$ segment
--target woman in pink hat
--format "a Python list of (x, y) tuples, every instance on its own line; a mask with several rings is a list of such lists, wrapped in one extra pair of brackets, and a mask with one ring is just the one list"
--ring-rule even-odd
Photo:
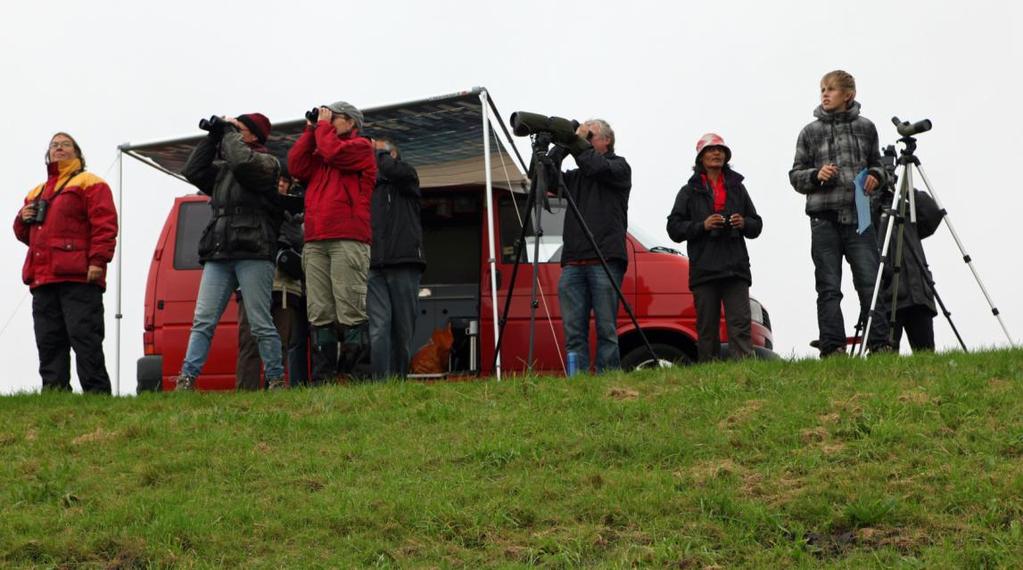
[(689, 285), (693, 293), (697, 313), (698, 357), (700, 363), (718, 359), (723, 351), (720, 341), (720, 324), (721, 308), (724, 304), (728, 339), (727, 350), (730, 357), (736, 359), (753, 356), (749, 288), (752, 282), (749, 259), (745, 240), (758, 237), (762, 230), (762, 222), (743, 183), (743, 177), (729, 166), (731, 152), (719, 135), (708, 132), (697, 141), (694, 173), (678, 193), (667, 223), (668, 234), (676, 242), (687, 241), (687, 249), (690, 260)]

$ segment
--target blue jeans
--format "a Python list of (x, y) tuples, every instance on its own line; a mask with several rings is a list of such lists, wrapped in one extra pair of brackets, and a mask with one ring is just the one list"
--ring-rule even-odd
[[(873, 225), (862, 235), (857, 233), (855, 225), (848, 225), (813, 217), (811, 221), (811, 253), (815, 268), (816, 289), (818, 294), (817, 309), (819, 332), (819, 349), (823, 355), (846, 345), (846, 332), (841, 307), (842, 260), (844, 256), (851, 268), (854, 286), (860, 300), (860, 317), (865, 324), (865, 315), (869, 308), (880, 259), (876, 236)], [(871, 348), (886, 344), (888, 335), (888, 321), (886, 315), (880, 314), (873, 319), (868, 341)], [(883, 304), (879, 301), (878, 308), (883, 310)]]
[[(597, 340), (596, 369), (597, 373), (621, 368), (616, 325), (619, 300), (614, 288), (602, 266), (598, 263), (590, 265), (563, 265), (559, 285), (559, 299), (567, 352), (578, 353), (578, 369), (586, 372), (589, 368), (589, 322), (591, 310), (594, 316)], [(621, 284), (627, 265), (620, 261), (608, 261), (608, 265), (617, 284)]]
[(394, 377), (405, 378), (408, 373), (412, 356), (414, 328), (418, 306), (418, 294), (422, 270), (417, 266), (401, 266), (369, 270), (368, 279), (367, 308), (371, 349), (372, 372), (375, 379)]
[(252, 334), (256, 339), (266, 378), (273, 379), (283, 378), (281, 341), (271, 316), (271, 291), (275, 269), (273, 262), (261, 260), (229, 260), (225, 261), (209, 261), (204, 264), (192, 327), (181, 373), (193, 377), (198, 376), (207, 358), (214, 331), (235, 289), (240, 288), (245, 301), (244, 306)]

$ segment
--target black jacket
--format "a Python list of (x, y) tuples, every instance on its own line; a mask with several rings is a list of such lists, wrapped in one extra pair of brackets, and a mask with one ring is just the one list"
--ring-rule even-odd
[[(631, 186), (631, 168), (625, 158), (615, 155), (612, 150), (602, 155), (597, 153), (588, 142), (580, 140), (571, 150), (578, 168), (564, 172), (562, 178), (566, 190), (576, 202), (583, 220), (593, 234), (597, 245), (606, 260), (617, 260), (627, 264), (626, 237), (628, 222), (628, 203)], [(563, 237), (564, 242), (561, 258), (562, 265), (572, 261), (597, 259), (597, 254), (570, 208), (565, 214)], [(568, 150), (557, 145), (549, 153), (558, 170)]]
[(421, 193), (417, 172), (413, 167), (399, 159), (393, 158), (387, 150), (379, 150), (377, 154), (377, 178), (371, 205), (372, 240), (370, 266), (376, 268), (399, 265), (415, 265), (425, 268), (420, 210)]
[(742, 182), (743, 176), (727, 168), (723, 173), (727, 195), (724, 211), (720, 213), (727, 218), (732, 214), (741, 214), (745, 219), (744, 230), (725, 229), (708, 232), (704, 227), (704, 220), (714, 213), (712, 190), (703, 182), (699, 173), (695, 173), (679, 191), (667, 223), (667, 232), (674, 242), (687, 241), (690, 271), (689, 282), (690, 288), (716, 279), (738, 278), (752, 285), (750, 265), (745, 239), (753, 239), (760, 235), (763, 224)]
[[(917, 213), (917, 223), (911, 223), (907, 213), (904, 226), (903, 247), (896, 310), (900, 310), (918, 306), (926, 307), (933, 315), (937, 315), (932, 287), (929, 283), (933, 281), (922, 245), (921, 240), (930, 236), (936, 231), (943, 217), (937, 204), (929, 194), (916, 189), (915, 198)], [(890, 304), (894, 275), (893, 266), (886, 264), (882, 286), (881, 303)], [(896, 258), (898, 242), (898, 226), (894, 226), (888, 256), (893, 263)], [(891, 192), (880, 193), (879, 200), (887, 205), (891, 204)], [(885, 228), (879, 228), (880, 235), (884, 235)]]
[(212, 216), (199, 242), (199, 261), (250, 259), (274, 260), (277, 250), (278, 231), (283, 214), (276, 202), (278, 176), (280, 169), (279, 161), (269, 153), (254, 150), (244, 143), (235, 127), (227, 126), (221, 139), (212, 135), (201, 140), (190, 156), (182, 172), (186, 179), (203, 193), (211, 197)]

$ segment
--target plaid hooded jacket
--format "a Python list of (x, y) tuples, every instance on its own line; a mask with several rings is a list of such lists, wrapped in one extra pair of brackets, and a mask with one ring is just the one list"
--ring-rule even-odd
[[(815, 121), (805, 126), (799, 134), (793, 166), (789, 173), (790, 183), (797, 192), (806, 195), (806, 215), (832, 218), (839, 223), (856, 224), (854, 193), (854, 179), (862, 169), (867, 168), (883, 184), (887, 177), (880, 161), (879, 142), (876, 128), (871, 121), (860, 115), (860, 104), (854, 100), (847, 110), (840, 112), (827, 112), (820, 105), (814, 110)], [(837, 164), (839, 168), (838, 174), (824, 184), (817, 180), (817, 174), (820, 168), (829, 163)]]

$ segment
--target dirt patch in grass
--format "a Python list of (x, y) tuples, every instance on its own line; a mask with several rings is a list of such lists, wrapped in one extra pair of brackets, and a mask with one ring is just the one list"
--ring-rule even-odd
[(89, 443), (108, 441), (112, 439), (118, 435), (117, 432), (106, 431), (101, 427), (99, 427), (93, 432), (81, 435), (75, 438), (70, 442), (74, 445), (81, 445)]
[(748, 470), (729, 459), (700, 462), (687, 470), (688, 471), (676, 472), (676, 475), (690, 478), (698, 485), (702, 486), (712, 480), (733, 475), (744, 476), (748, 474)]
[(898, 398), (899, 402), (917, 405), (924, 405), (932, 403), (933, 401), (931, 397), (925, 393), (920, 391), (908, 391), (901, 394)]
[(617, 400), (636, 400), (639, 396), (639, 392), (628, 388), (613, 387), (608, 390), (607, 397)]
[(718, 427), (722, 429), (728, 429), (745, 422), (763, 407), (765, 401), (761, 400), (749, 400), (722, 421), (718, 423)]
[(1011, 381), (1001, 378), (992, 378), (988, 380), (987, 386), (994, 392), (999, 393), (1008, 391), (1013, 385)]

